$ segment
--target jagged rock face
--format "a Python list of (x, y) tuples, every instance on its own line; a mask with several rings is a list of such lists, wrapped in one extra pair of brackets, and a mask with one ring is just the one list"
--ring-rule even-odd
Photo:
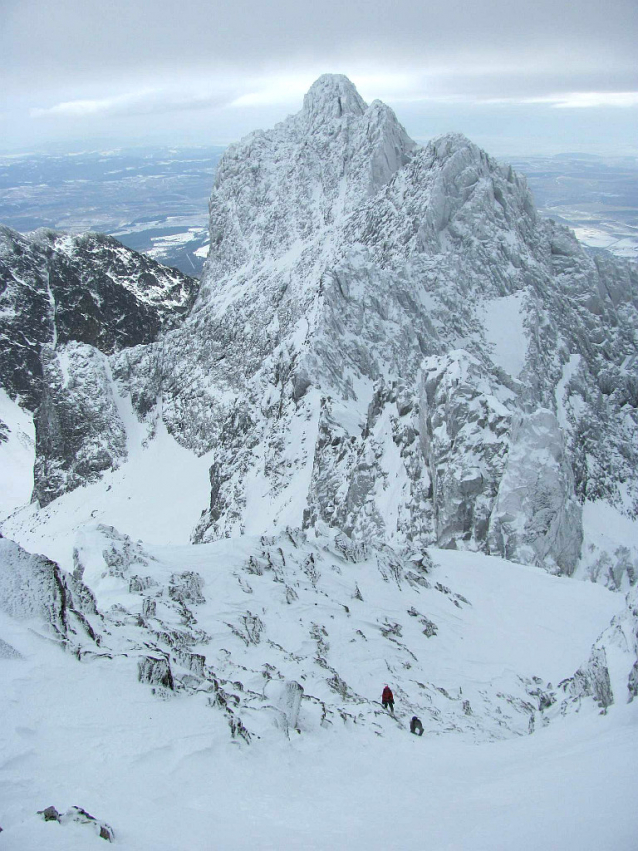
[(492, 388), (490, 377), (477, 361), (465, 352), (453, 352), (443, 357), (432, 357), (425, 360), (423, 368), (423, 391), (421, 399), (421, 438), (424, 455), (433, 484), (433, 498), (436, 514), (436, 534), (439, 545), (450, 546), (462, 541), (481, 548), (485, 545), (489, 523), (508, 451), (511, 413), (497, 398)]
[(0, 537), (0, 610), (18, 620), (36, 619), (40, 621), (60, 640), (67, 645), (73, 645), (80, 641), (96, 641), (96, 636), (86, 616), (95, 612), (92, 594), (81, 582), (65, 574), (56, 563), (43, 556), (30, 554), (12, 541)]
[(104, 355), (92, 346), (77, 342), (58, 347), (55, 354), (43, 353), (44, 390), (36, 415), (36, 461), (34, 469), (34, 496), (43, 507), (63, 493), (97, 479), (104, 470), (117, 468), (127, 456), (126, 431), (118, 410), (107, 360)]
[(501, 167), (485, 153), (460, 134), (452, 134), (436, 139), (415, 152), (409, 163), (371, 200), (354, 212), (344, 229), (343, 244), (362, 243), (370, 247), (378, 264), (395, 269), (399, 262), (445, 253), (451, 262), (464, 265), (464, 280), (457, 283), (468, 293), (478, 282), (484, 290), (486, 277), (493, 293), (500, 295), (522, 287), (539, 274), (533, 267), (545, 254), (547, 242), (524, 178), (517, 176), (510, 167)]
[(4, 340), (0, 353), (0, 384), (25, 407), (36, 412), (36, 453), (34, 496), (43, 506), (62, 493), (94, 479), (104, 470), (114, 468), (127, 456), (125, 430), (115, 406), (109, 365), (103, 356), (126, 347), (152, 342), (163, 328), (170, 328), (189, 309), (198, 286), (197, 282), (128, 249), (110, 237), (95, 234), (73, 237), (42, 230), (26, 236), (0, 227), (0, 335)]
[(583, 535), (582, 528), (582, 509), (575, 496), (572, 469), (566, 454), (563, 436), (553, 412), (540, 409), (527, 416), (517, 415), (512, 426), (507, 462), (499, 486), (498, 494), (490, 517), (488, 535), (488, 551), (518, 561), (556, 566), (564, 573), (571, 574), (576, 567), (580, 554)]
[(111, 237), (95, 234), (71, 237), (45, 230), (25, 236), (0, 225), (0, 329), (4, 342), (0, 356), (0, 381), (12, 397), (19, 396), (32, 411), (39, 404), (42, 378), (41, 355), (43, 347), (61, 345), (71, 341), (86, 343), (107, 354), (128, 346), (153, 341), (162, 327), (169, 327), (189, 309), (196, 290), (197, 282), (126, 248)]
[(611, 704), (632, 702), (638, 694), (638, 589), (632, 588), (625, 598), (625, 608), (613, 618), (609, 626), (601, 634), (593, 646), (588, 660), (572, 676), (558, 684), (566, 696), (559, 705), (562, 714), (574, 709), (579, 710), (582, 699), (593, 698), (604, 713)]
[(248, 264), (255, 271), (266, 262), (284, 258), (288, 252), (301, 250), (316, 237), (325, 241), (326, 231), (378, 190), (409, 158), (414, 145), (389, 109), (378, 101), (367, 107), (347, 78), (337, 75), (325, 75), (316, 82), (305, 97), (302, 111), (269, 131), (257, 131), (227, 150), (218, 168), (210, 204), (210, 230), (212, 250), (208, 262), (208, 279), (213, 287), (220, 278)]

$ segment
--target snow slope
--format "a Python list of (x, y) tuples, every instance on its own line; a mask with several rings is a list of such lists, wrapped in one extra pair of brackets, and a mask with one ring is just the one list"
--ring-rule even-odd
[(523, 306), (524, 293), (520, 291), (511, 295), (485, 301), (483, 307), (483, 319), (488, 343), (493, 347), (492, 357), (495, 364), (500, 367), (515, 380), (519, 377), (525, 365), (525, 358), (527, 351), (527, 342), (525, 334)]
[[(324, 551), (319, 577), (294, 569), (294, 552), (320, 554), (311, 542), (277, 540), (286, 558), (285, 573), (245, 573), (246, 559), (260, 552), (261, 542), (250, 538), (193, 547), (140, 547), (99, 527), (85, 530), (77, 543), (84, 581), (92, 588), (104, 620), (89, 619), (102, 633), (101, 647), (91, 651), (85, 641), (82, 663), (49, 639), (43, 622), (6, 615), (6, 597), (0, 601), (0, 638), (16, 652), (0, 654), (2, 687), (0, 847), (20, 851), (100, 848), (102, 841), (82, 825), (45, 823), (35, 813), (52, 804), (62, 811), (76, 803), (113, 828), (118, 847), (139, 851), (272, 848), (432, 849), (474, 851), (519, 848), (635, 849), (638, 821), (632, 793), (638, 742), (637, 705), (618, 699), (602, 718), (593, 700), (584, 698), (543, 710), (522, 707), (516, 684), (535, 675), (547, 695), (547, 680), (568, 677), (588, 655), (592, 643), (618, 608), (621, 598), (599, 585), (576, 582), (484, 556), (433, 550), (427, 586), (383, 575), (372, 554), (357, 564)], [(145, 597), (156, 599), (156, 617), (170, 617), (164, 590), (176, 571), (199, 573), (203, 602), (188, 604), (208, 641), (191, 649), (204, 654), (228, 698), (234, 692), (242, 719), (252, 733), (250, 746), (241, 736), (230, 740), (223, 709), (202, 681), (196, 687), (172, 657), (174, 691), (137, 683), (136, 655), (148, 653), (149, 641), (127, 613), (141, 612)], [(296, 676), (304, 688), (296, 730), (282, 726), (276, 688), (280, 677)], [(260, 616), (263, 628), (257, 644), (243, 639), (231, 629), (247, 606)], [(391, 683), (397, 700), (395, 721), (377, 703), (384, 679)], [(437, 634), (426, 637), (409, 609), (414, 606), (437, 625)], [(139, 570), (159, 584), (131, 594), (131, 577)], [(426, 734), (419, 740), (406, 729), (414, 711), (423, 719)], [(336, 665), (345, 686), (338, 690), (325, 686)], [(402, 637), (382, 634), (386, 623), (401, 625)], [(317, 698), (325, 702), (325, 722), (318, 723)], [(530, 713), (538, 719), (533, 735), (528, 735)], [(297, 596), (284, 603), (285, 588), (293, 588)], [(126, 558), (106, 557), (109, 545)], [(353, 643), (359, 629), (367, 638)]]

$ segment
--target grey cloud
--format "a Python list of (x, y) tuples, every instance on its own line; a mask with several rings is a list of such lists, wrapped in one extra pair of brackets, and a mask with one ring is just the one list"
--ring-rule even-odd
[[(108, 0), (0, 0), (0, 47), (5, 115), (0, 138), (7, 147), (65, 137), (77, 139), (99, 136), (128, 140), (169, 139), (231, 141), (257, 127), (266, 127), (300, 108), (304, 91), (321, 72), (347, 73), (368, 101), (378, 97), (395, 108), (413, 134), (426, 137), (439, 130), (462, 129), (471, 134), (510, 132), (515, 123), (526, 145), (532, 142), (517, 107), (538, 100), (546, 105), (524, 115), (538, 126), (537, 139), (572, 128), (578, 146), (597, 134), (636, 143), (628, 109), (616, 109), (613, 120), (595, 118), (585, 127), (585, 116), (568, 116), (551, 104), (596, 104), (596, 98), (578, 98), (579, 94), (637, 92), (638, 3), (634, 0), (457, 0), (348, 0), (233, 0)], [(490, 110), (488, 103), (512, 104), (512, 121), (504, 106)], [(561, 116), (541, 121), (538, 116), (552, 111)], [(178, 120), (169, 116), (180, 111), (184, 117)]]
[(516, 0), (463, 0), (455, 3), (373, 0), (325, 0), (321, 3), (295, 0), (237, 0), (231, 3), (214, 0), (112, 0), (108, 4), (73, 0), (7, 0), (0, 35), (5, 74), (13, 86), (54, 85), (82, 78), (92, 80), (108, 79), (121, 86), (133, 76), (214, 74), (222, 78), (313, 66), (325, 70), (395, 65), (404, 69), (450, 66), (475, 72), (478, 80), (501, 67), (520, 68), (540, 81), (547, 76), (590, 74), (601, 80), (610, 74), (621, 88), (636, 87), (635, 50), (638, 10), (635, 0), (614, 0), (606, 5), (597, 0), (537, 0), (533, 3)]

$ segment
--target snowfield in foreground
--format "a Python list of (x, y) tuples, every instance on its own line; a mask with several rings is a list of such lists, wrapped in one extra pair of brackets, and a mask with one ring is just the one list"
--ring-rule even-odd
[[(3, 723), (0, 737), (1, 849), (71, 851), (105, 847), (87, 825), (44, 822), (37, 812), (52, 804), (61, 812), (77, 804), (114, 829), (116, 846), (134, 851), (192, 851), (196, 849), (425, 849), (469, 851), (548, 848), (635, 851), (638, 821), (634, 798), (638, 734), (638, 704), (626, 704), (626, 670), (605, 716), (590, 697), (567, 700), (558, 684), (586, 662), (593, 644), (623, 604), (623, 596), (595, 584), (576, 581), (477, 554), (433, 550), (420, 584), (370, 551), (354, 564), (335, 542), (329, 548), (292, 533), (270, 541), (251, 538), (192, 547), (144, 546), (99, 525), (85, 528), (77, 541), (77, 556), (102, 616), (90, 620), (103, 639), (93, 652), (84, 641), (80, 661), (61, 649), (40, 620), (20, 617), (6, 589), (0, 608), (0, 665), (3, 688)], [(162, 648), (157, 636), (169, 626), (176, 571), (202, 579), (187, 608), (197, 618), (190, 631), (209, 636), (196, 647), (228, 695), (234, 690), (251, 742), (229, 736), (228, 723), (207, 682), (183, 671), (171, 655), (174, 690), (138, 683), (138, 654)], [(294, 679), (305, 688), (295, 726), (284, 723), (275, 688)], [(396, 691), (396, 720), (384, 712), (378, 703), (385, 680)], [(259, 617), (260, 635), (240, 634), (241, 617), (248, 611)], [(426, 728), (421, 740), (408, 732), (409, 718), (416, 712)], [(534, 686), (556, 702), (542, 711), (534, 703)], [(147, 588), (131, 593), (143, 568)], [(147, 599), (155, 600), (155, 619), (144, 615)], [(302, 571), (312, 553), (317, 571)], [(426, 629), (414, 610), (437, 630)], [(15, 545), (3, 542), (6, 559)]]

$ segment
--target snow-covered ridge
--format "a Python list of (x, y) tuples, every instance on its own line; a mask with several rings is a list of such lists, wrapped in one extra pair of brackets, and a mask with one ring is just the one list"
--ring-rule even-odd
[[(340, 530), (358, 540), (391, 543), (401, 549), (436, 544), (474, 549), (571, 573), (583, 560), (582, 502), (603, 500), (630, 517), (635, 515), (638, 458), (635, 333), (638, 322), (638, 280), (634, 266), (608, 258), (590, 258), (567, 229), (538, 218), (526, 182), (458, 133), (438, 138), (422, 149), (414, 145), (389, 109), (376, 101), (367, 107), (346, 77), (326, 75), (312, 87), (300, 112), (268, 131), (258, 131), (230, 148), (220, 164), (211, 198), (211, 250), (199, 295), (189, 316), (155, 343), (128, 348), (108, 357), (108, 369), (99, 366), (105, 410), (91, 418), (104, 423), (102, 442), (90, 436), (76, 451), (91, 475), (123, 461), (123, 425), (109, 414), (110, 399), (127, 398), (151, 438), (162, 425), (186, 449), (207, 460), (211, 497), (194, 523), (193, 541), (294, 527)], [(64, 361), (65, 386), (92, 387), (85, 369), (91, 360), (77, 348)], [(39, 479), (56, 476), (60, 461), (55, 440), (42, 448)], [(83, 469), (56, 485), (55, 493), (80, 483)], [(429, 396), (423, 389), (434, 375), (447, 376)], [(628, 561), (615, 547), (608, 555), (613, 564)], [(498, 323), (509, 322), (505, 348)], [(51, 384), (57, 387), (59, 368), (51, 364)], [(636, 549), (630, 547), (629, 565), (638, 561)]]
[(109, 366), (104, 356), (127, 347), (152, 342), (163, 329), (173, 327), (191, 306), (198, 282), (128, 249), (112, 238), (97, 234), (69, 236), (42, 229), (26, 236), (0, 226), (0, 332), (3, 342), (0, 352), (0, 382), (10, 398), (22, 406), (26, 415), (35, 414), (36, 438), (35, 494), (41, 504), (117, 465), (126, 456), (124, 426), (118, 420)]

